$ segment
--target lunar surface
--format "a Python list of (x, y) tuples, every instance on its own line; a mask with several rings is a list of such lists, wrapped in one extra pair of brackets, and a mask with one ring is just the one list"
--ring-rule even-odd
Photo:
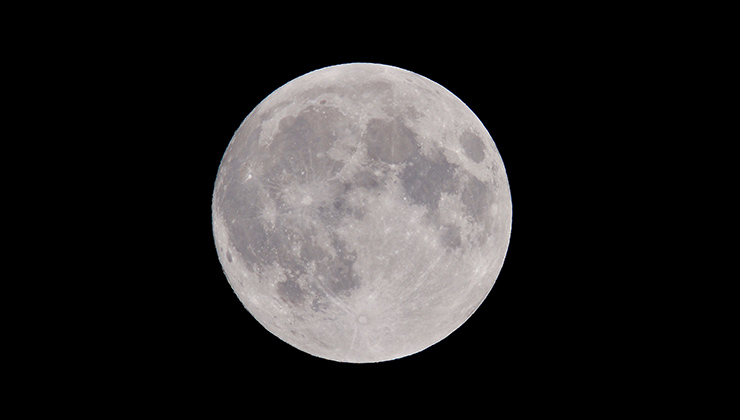
[(492, 138), (475, 114), (458, 98), (438, 84), (415, 73), (386, 65), (355, 63), (324, 68), (299, 77), (274, 91), (247, 116), (228, 146), (219, 169), (212, 201), (213, 228), (218, 255), (229, 282), (248, 311), (270, 332), (296, 348), (324, 359), (360, 363), (384, 361), (411, 355), (437, 343), (463, 324), (485, 299), (501, 270), (509, 243), (512, 214), (510, 191), (503, 163)]

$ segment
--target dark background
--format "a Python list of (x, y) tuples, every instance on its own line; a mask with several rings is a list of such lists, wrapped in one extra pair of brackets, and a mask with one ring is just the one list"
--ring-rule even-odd
[[(9, 368), (20, 367), (24, 386), (8, 381), (32, 401), (26, 408), (48, 405), (39, 395), (43, 386), (75, 408), (103, 398), (107, 413), (127, 406), (139, 414), (151, 401), (164, 412), (199, 404), (211, 411), (210, 394), (222, 394), (245, 415), (259, 411), (266, 393), (281, 399), (275, 414), (300, 396), (313, 397), (302, 413), (352, 415), (371, 406), (398, 402), (435, 408), (443, 402), (500, 413), (503, 402), (518, 410), (585, 407), (596, 400), (601, 411), (638, 408), (672, 381), (674, 389), (687, 384), (686, 368), (713, 372), (688, 349), (713, 346), (691, 334), (715, 322), (700, 319), (702, 300), (715, 306), (716, 289), (707, 297), (687, 296), (717, 276), (680, 273), (711, 240), (689, 241), (690, 235), (707, 231), (697, 209), (706, 208), (707, 186), (727, 177), (700, 179), (695, 163), (714, 163), (725, 149), (711, 144), (710, 124), (695, 116), (712, 101), (698, 93), (729, 94), (714, 72), (731, 67), (711, 59), (730, 57), (716, 39), (727, 39), (725, 25), (714, 25), (716, 12), (695, 18), (715, 28), (706, 32), (692, 21), (695, 9), (646, 6), (524, 4), (515, 13), (454, 3), (403, 9), (402, 5), (278, 3), (275, 11), (246, 2), (236, 9), (209, 9), (199, 3), (165, 6), (110, 5), (96, 9), (63, 4), (8, 14), (10, 24), (4, 52), (10, 123), (22, 133), (9, 135), (5, 144), (29, 149), (3, 155), (12, 173), (7, 180), (8, 227), (20, 229), (26, 241), (12, 240), (7, 283), (26, 286), (26, 294), (5, 293), (6, 301), (21, 300), (23, 311), (12, 311), (5, 320), (12, 333), (5, 344), (22, 357), (7, 357)], [(490, 295), (468, 321), (444, 340), (417, 354), (394, 361), (363, 365), (328, 362), (292, 348), (262, 328), (240, 304), (222, 273), (211, 233), (211, 194), (221, 158), (237, 126), (262, 99), (290, 80), (322, 67), (349, 62), (374, 62), (406, 68), (441, 84), (463, 100), (485, 124), (502, 156), (512, 189), (513, 229), (505, 265)], [(658, 403), (682, 407), (673, 394)], [(704, 379), (687, 385), (689, 392), (711, 381)], [(703, 151), (711, 157), (679, 156)]]
[[(615, 136), (603, 99), (621, 88), (610, 74), (616, 64), (601, 52), (615, 48), (609, 39), (591, 40), (565, 30), (557, 38), (543, 32), (481, 31), (469, 35), (477, 41), (468, 43), (433, 33), (394, 41), (322, 38), (322, 27), (293, 40), (266, 42), (255, 34), (185, 32), (134, 43), (115, 41), (115, 54), (103, 54), (97, 68), (102, 69), (108, 87), (99, 94), (118, 106), (106, 110), (103, 123), (123, 139), (112, 153), (124, 163), (116, 180), (117, 194), (107, 197), (117, 212), (116, 230), (126, 244), (117, 256), (116, 304), (105, 304), (110, 317), (97, 319), (121, 332), (100, 342), (103, 350), (125, 349), (115, 358), (121, 367), (162, 386), (231, 380), (278, 384), (288, 375), (308, 380), (327, 377), (341, 382), (360, 377), (364, 383), (383, 379), (393, 389), (404, 389), (403, 377), (425, 387), (450, 387), (482, 377), (494, 387), (521, 389), (563, 387), (564, 377), (581, 387), (610, 376), (622, 363), (613, 350), (625, 346), (616, 340), (612, 292), (614, 264), (605, 261), (615, 256), (601, 245), (603, 235), (622, 235), (606, 215), (612, 195), (604, 196), (604, 187), (612, 178), (601, 169)], [(489, 296), (466, 323), (444, 340), (415, 355), (384, 363), (359, 365), (323, 360), (293, 348), (264, 329), (243, 307), (223, 275), (211, 231), (211, 197), (221, 157), (238, 125), (261, 100), (284, 84), (314, 69), (350, 62), (373, 62), (400, 67), (421, 74), (450, 90), (472, 109), (490, 132), (503, 159), (509, 179), (513, 204), (512, 236), (504, 266)]]

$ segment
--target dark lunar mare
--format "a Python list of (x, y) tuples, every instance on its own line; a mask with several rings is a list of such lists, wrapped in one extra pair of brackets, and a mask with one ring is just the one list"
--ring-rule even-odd
[(367, 144), (368, 150), (368, 154), (371, 158), (380, 160), (387, 163), (394, 164), (402, 163), (412, 155), (418, 148), (416, 141), (416, 134), (404, 124), (400, 118), (396, 118), (392, 120), (373, 119), (368, 122), (364, 136), (364, 140)]
[(426, 157), (418, 150), (410, 156), (400, 177), (406, 193), (413, 203), (426, 206), (431, 213), (436, 213), (442, 192), (455, 193), (457, 186), (455, 175), (457, 166), (447, 161), (446, 157), (438, 152), (432, 157)]
[[(304, 183), (314, 181), (320, 182), (324, 191), (334, 198), (316, 208), (318, 220), (322, 222), (319, 229), (338, 224), (346, 217), (361, 217), (361, 212), (350, 207), (344, 195), (355, 185), (326, 180), (341, 170), (342, 164), (327, 157), (326, 153), (336, 141), (338, 129), (348, 128), (342, 125), (343, 117), (335, 108), (308, 106), (295, 117), (289, 116), (280, 120), (276, 134), (265, 150), (249, 149), (261, 157), (262, 171), (246, 180), (238, 164), (226, 166), (225, 171), (229, 176), (219, 204), (225, 219), (234, 222), (229, 224), (229, 238), (249, 270), (261, 272), (266, 267), (276, 263), (282, 268), (285, 278), (277, 284), (277, 293), (283, 301), (292, 305), (303, 304), (308, 294), (304, 284), (315, 284), (318, 289), (312, 292), (320, 297), (312, 299), (311, 306), (318, 310), (328, 305), (320, 298), (327, 293), (334, 295), (346, 295), (359, 286), (360, 279), (354, 268), (356, 254), (350, 251), (348, 245), (328, 229), (331, 236), (332, 256), (315, 242), (316, 229), (293, 225), (291, 221), (294, 210), (280, 200), (283, 187), (287, 182)], [(275, 225), (271, 226), (261, 217), (265, 209), (264, 203), (266, 199), (276, 203)], [(373, 187), (380, 183), (373, 176), (365, 175), (358, 179), (360, 186)], [(260, 131), (252, 130), (253, 137), (243, 139), (247, 143), (256, 143)], [(306, 268), (312, 264), (316, 267), (315, 272), (309, 274)], [(294, 249), (299, 249), (297, 256)]]
[(465, 131), (460, 138), (460, 142), (466, 155), (472, 160), (476, 163), (482, 162), (485, 157), (484, 150), (484, 146), (483, 142), (480, 137), (473, 133), (469, 131)]

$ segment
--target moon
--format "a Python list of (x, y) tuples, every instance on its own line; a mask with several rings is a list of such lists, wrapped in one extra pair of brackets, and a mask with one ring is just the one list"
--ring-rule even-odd
[(212, 222), (217, 253), (228, 281), (247, 310), (266, 330), (298, 349), (318, 357), (341, 362), (366, 363), (393, 360), (420, 352), (448, 336), (468, 319), (488, 295), (502, 267), (509, 244), (512, 215), (510, 189), (501, 156), (483, 124), (462, 101), (439, 84), (408, 70), (380, 64), (354, 63), (323, 68), (294, 79), (270, 94), (248, 115), (234, 135), (222, 159), (215, 184), (212, 203)]

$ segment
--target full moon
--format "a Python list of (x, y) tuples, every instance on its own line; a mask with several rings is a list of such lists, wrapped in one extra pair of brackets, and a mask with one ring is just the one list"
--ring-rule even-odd
[(418, 353), (448, 336), (471, 316), (490, 292), (503, 264), (510, 239), (512, 208), (509, 186), (502, 159), (489, 133), (473, 112), (458, 98), (439, 84), (412, 72), (381, 64), (353, 63), (319, 69), (292, 80), (269, 95), (247, 116), (232, 138), (220, 164), (213, 195), (212, 219), (216, 248), (227, 279), (241, 302), (260, 324), (283, 341), (311, 355), (335, 361), (359, 363), (386, 361)]

